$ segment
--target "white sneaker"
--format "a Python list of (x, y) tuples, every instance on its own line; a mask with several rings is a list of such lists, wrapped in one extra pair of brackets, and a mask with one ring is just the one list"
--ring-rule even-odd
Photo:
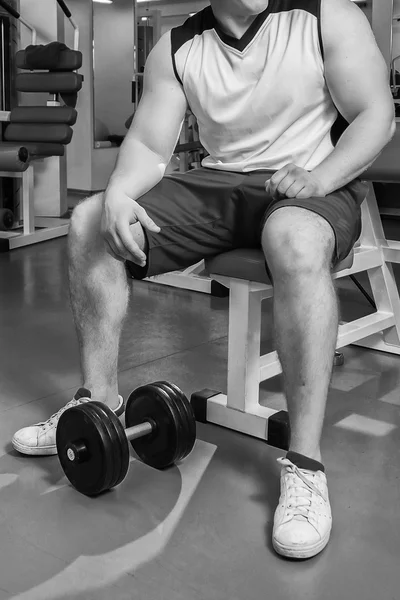
[[(23, 454), (32, 455), (57, 455), (56, 440), (56, 429), (60, 416), (69, 408), (91, 401), (91, 391), (81, 387), (75, 395), (73, 399), (45, 422), (36, 424), (32, 426), (23, 428), (16, 432), (12, 440), (12, 444), (15, 450)], [(119, 405), (114, 411), (118, 417), (124, 412), (124, 405), (123, 398), (119, 395)]]
[(313, 557), (325, 548), (329, 540), (332, 527), (332, 518), (326, 476), (322, 471), (312, 471), (299, 468), (286, 458), (282, 458), (277, 460), (282, 464), (281, 479), (281, 494), (278, 507), (275, 514), (273, 532), (273, 546), (277, 553), (286, 557), (302, 559)]

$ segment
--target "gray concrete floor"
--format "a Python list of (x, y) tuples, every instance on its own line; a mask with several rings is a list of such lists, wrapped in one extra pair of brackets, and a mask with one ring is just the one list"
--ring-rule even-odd
[[(335, 371), (330, 391), (323, 445), (334, 519), (332, 541), (322, 555), (305, 562), (291, 562), (276, 556), (271, 545), (271, 525), (279, 493), (277, 459), (282, 453), (254, 439), (213, 426), (199, 426), (197, 448), (181, 467), (161, 473), (132, 460), (128, 477), (119, 488), (95, 500), (84, 497), (67, 485), (56, 457), (24, 458), (13, 451), (9, 442), (16, 429), (47, 418), (71, 398), (80, 383), (77, 345), (68, 301), (65, 238), (0, 255), (0, 575), (0, 600), (12, 598), (35, 600), (59, 599), (78, 600), (104, 599), (177, 600), (334, 600), (343, 599), (392, 600), (400, 599), (400, 358), (353, 347), (345, 349), (346, 364)], [(166, 378), (181, 387), (187, 395), (206, 386), (226, 392), (228, 300), (137, 281), (121, 345), (120, 392), (126, 396), (139, 385)], [(350, 281), (339, 283), (344, 318), (370, 313), (369, 305)], [(283, 405), (280, 377), (261, 385), (262, 402), (274, 406)], [(263, 352), (272, 349), (270, 302), (264, 303)], [(385, 222), (389, 238), (399, 239), (400, 222)]]

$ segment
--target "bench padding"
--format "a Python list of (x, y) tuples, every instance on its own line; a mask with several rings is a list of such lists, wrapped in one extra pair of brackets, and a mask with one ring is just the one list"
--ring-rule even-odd
[[(212, 259), (206, 261), (206, 270), (209, 275), (217, 275), (257, 282), (271, 284), (271, 281), (266, 271), (264, 255), (262, 251), (258, 249), (240, 249), (221, 254)], [(354, 259), (353, 251), (346, 259), (337, 265), (333, 272), (338, 272), (352, 266)]]
[(77, 112), (74, 108), (67, 106), (22, 106), (14, 108), (11, 112), (10, 119), (10, 123), (25, 123), (30, 124), (39, 123), (43, 124), (52, 123), (62, 123), (71, 126), (75, 125), (77, 118)]
[(82, 89), (83, 76), (74, 72), (60, 72), (46, 73), (36, 72), (34, 73), (19, 73), (16, 77), (16, 88), (18, 92), (41, 93), (59, 94), (72, 93), (77, 93)]
[[(75, 71), (81, 68), (82, 66), (83, 57), (81, 52), (68, 49), (60, 52), (58, 56), (57, 67), (57, 71)], [(31, 66), (27, 60), (27, 52), (26, 49), (17, 52), (16, 57), (16, 67), (22, 69), (31, 70)], [(54, 68), (52, 64), (48, 64), (44, 61), (41, 66), (42, 70)]]
[(29, 165), (29, 161), (30, 157), (28, 149), (20, 144), (7, 144), (0, 142), (0, 172), (22, 172), (26, 171)]
[[(54, 156), (64, 156), (65, 152), (65, 148), (63, 145), (56, 143), (29, 142), (25, 141), (23, 143), (13, 142), (8, 142), (0, 141), (0, 165), (2, 165), (2, 170), (17, 171), (24, 171), (29, 165), (29, 160)], [(28, 153), (28, 157), (26, 163), (24, 163), (26, 167), (20, 169), (17, 160), (21, 155), (19, 151), (23, 147)], [(15, 155), (15, 168), (12, 168), (12, 156)], [(5, 168), (7, 164), (9, 168)]]

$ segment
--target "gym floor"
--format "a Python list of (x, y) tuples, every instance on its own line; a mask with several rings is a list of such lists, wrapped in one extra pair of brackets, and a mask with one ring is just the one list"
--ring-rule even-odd
[[(0, 255), (0, 412), (0, 599), (137, 600), (333, 600), (344, 599), (389, 600), (399, 599), (400, 515), (400, 358), (354, 347), (345, 349), (345, 366), (335, 369), (329, 398), (323, 444), (323, 455), (329, 482), (334, 521), (331, 543), (320, 556), (305, 562), (288, 561), (277, 556), (271, 547), (271, 528), (279, 491), (277, 458), (283, 453), (257, 440), (212, 425), (199, 425), (196, 449), (182, 465), (167, 472), (158, 472), (132, 459), (129, 475), (120, 487), (94, 500), (80, 495), (66, 483), (56, 457), (32, 458), (20, 456), (10, 446), (11, 435), (19, 428), (45, 419), (70, 400), (79, 386), (78, 351), (69, 305), (66, 269), (66, 240), (60, 239)], [(206, 386), (226, 392), (228, 300), (137, 281), (121, 345), (120, 391), (125, 397), (139, 385), (164, 378), (180, 386), (187, 395)], [(343, 317), (362, 316), (373, 310), (351, 281), (339, 281)], [(261, 385), (262, 402), (274, 407), (283, 406), (280, 376)], [(270, 301), (264, 302), (263, 351), (272, 349)], [(399, 239), (400, 222), (384, 222), (389, 239)], [(400, 269), (395, 267), (398, 282)]]

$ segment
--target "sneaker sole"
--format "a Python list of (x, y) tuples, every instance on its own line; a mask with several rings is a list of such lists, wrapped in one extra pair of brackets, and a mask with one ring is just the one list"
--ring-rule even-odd
[(55, 455), (57, 454), (57, 450), (56, 446), (49, 446), (33, 447), (22, 445), (18, 441), (13, 439), (12, 444), (15, 450), (22, 454), (34, 456), (40, 456), (40, 455), (44, 456)]
[[(20, 453), (31, 456), (48, 456), (57, 455), (57, 449), (56, 445), (35, 447), (27, 446), (20, 443), (16, 439), (12, 438), (12, 444), (13, 448)], [(125, 405), (122, 396), (121, 398), (121, 402), (119, 406), (113, 411), (119, 417), (124, 413), (125, 409)]]
[(281, 555), (288, 558), (299, 559), (304, 559), (311, 558), (315, 556), (324, 550), (328, 543), (330, 538), (331, 531), (328, 531), (324, 538), (323, 538), (318, 542), (312, 545), (300, 547), (292, 547), (286, 546), (281, 544), (273, 538), (273, 547), (276, 552)]

